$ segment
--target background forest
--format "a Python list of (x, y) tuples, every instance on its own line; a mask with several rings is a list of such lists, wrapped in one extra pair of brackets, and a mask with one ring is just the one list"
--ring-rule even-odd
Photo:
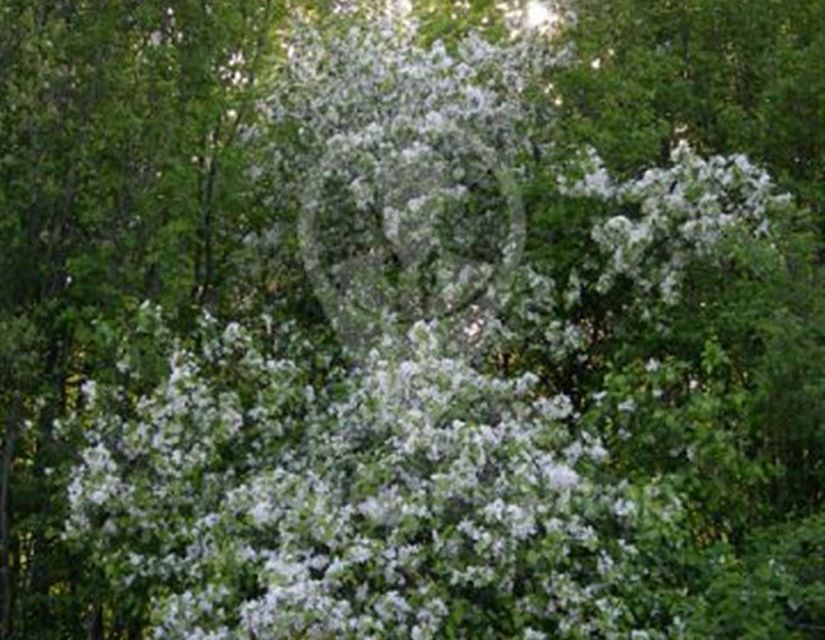
[[(825, 225), (825, 4), (816, 0), (571, 0), (567, 3), (419, 0), (391, 9), (419, 21), (408, 47), (460, 57), (470, 34), (481, 33), (479, 82), (496, 78), (520, 27), (544, 42), (518, 100), (535, 154), (522, 158), (515, 188), (526, 218), (523, 253), (490, 343), (468, 366), (433, 351), (436, 338), (417, 325), (412, 356), (400, 349), (355, 371), (307, 275), (296, 224), (303, 201), (293, 193), (327, 158), (311, 154), (336, 132), (311, 106), (358, 73), (320, 67), (305, 77), (290, 70), (294, 43), (356, 38), (365, 60), (379, 59), (383, 40), (369, 40), (385, 3), (284, 0), (70, 1), (0, 0), (0, 637), (8, 640), (333, 637), (386, 638), (825, 638), (825, 369), (822, 266)], [(721, 226), (711, 247), (654, 218), (684, 186), (687, 216), (694, 204)], [(549, 488), (530, 493), (522, 462), (539, 451)], [(437, 420), (410, 435), (420, 396)], [(352, 528), (321, 541), (325, 511)], [(457, 497), (464, 464), (486, 470)], [(637, 242), (633, 232), (655, 227), (657, 233)], [(421, 453), (437, 440), (442, 453)]]

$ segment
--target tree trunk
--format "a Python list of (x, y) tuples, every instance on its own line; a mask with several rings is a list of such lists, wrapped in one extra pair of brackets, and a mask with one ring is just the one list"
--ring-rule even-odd
[(0, 471), (0, 589), (2, 589), (2, 610), (0, 610), (0, 638), (11, 638), (12, 630), (12, 569), (10, 561), (11, 535), (11, 515), (9, 502), (10, 494), (11, 469), (13, 464), (15, 443), (19, 416), (20, 400), (19, 395), (15, 395), (11, 402), (11, 406), (6, 418), (5, 431), (3, 440), (2, 467)]
[(88, 628), (88, 640), (105, 640), (104, 631), (103, 611), (101, 605), (95, 605), (91, 613)]

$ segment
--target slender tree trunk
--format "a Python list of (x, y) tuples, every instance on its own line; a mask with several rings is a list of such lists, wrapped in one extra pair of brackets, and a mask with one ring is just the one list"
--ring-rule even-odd
[(91, 612), (88, 629), (88, 640), (105, 640), (104, 627), (104, 623), (102, 606), (96, 604)]
[(127, 640), (141, 640), (143, 636), (140, 624), (134, 621), (130, 624), (128, 633)]
[(11, 473), (14, 457), (14, 450), (19, 416), (20, 400), (19, 395), (15, 395), (11, 402), (11, 406), (6, 418), (2, 457), (2, 468), (0, 472), (0, 587), (2, 591), (2, 609), (0, 613), (0, 638), (11, 638), (12, 630), (12, 569), (10, 561), (11, 535), (10, 487)]

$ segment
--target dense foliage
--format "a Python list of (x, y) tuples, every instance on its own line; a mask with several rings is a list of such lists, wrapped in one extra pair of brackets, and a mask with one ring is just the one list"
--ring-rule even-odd
[(815, 638), (825, 632), (825, 462), (822, 252), (825, 14), (819, 2), (732, 1), (410, 2), (52, 2), (0, 0), (0, 541), (0, 637), (12, 639), (523, 638)]

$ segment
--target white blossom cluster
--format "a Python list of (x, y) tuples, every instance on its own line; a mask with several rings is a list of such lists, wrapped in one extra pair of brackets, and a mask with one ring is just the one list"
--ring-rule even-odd
[(570, 357), (584, 358), (594, 339), (593, 328), (587, 317), (577, 318), (571, 311), (579, 302), (583, 290), (590, 282), (580, 277), (578, 271), (570, 273), (565, 287), (548, 274), (537, 272), (528, 264), (519, 269), (514, 280), (515, 292), (505, 312), (491, 324), (491, 331), (496, 337), (495, 348), (506, 350), (523, 348), (527, 344), (530, 350), (541, 353), (550, 362), (558, 364)]
[(585, 175), (574, 183), (563, 177), (558, 180), (563, 194), (597, 199), (638, 211), (635, 216), (615, 215), (596, 226), (591, 233), (593, 238), (609, 259), (596, 284), (597, 290), (604, 292), (612, 287), (618, 276), (628, 276), (643, 292), (656, 295), (671, 305), (677, 301), (686, 266), (697, 259), (718, 265), (721, 256), (722, 240), (736, 233), (751, 237), (768, 237), (770, 228), (768, 213), (788, 202), (788, 196), (778, 194), (768, 174), (741, 155), (701, 158), (683, 140), (671, 152), (672, 167), (648, 169), (640, 178), (616, 184), (594, 151), (588, 150), (583, 162)]
[(455, 312), (473, 296), (493, 285), (496, 266), (506, 260), (505, 250), (517, 251), (521, 244), (513, 237), (514, 217), (508, 215), (507, 178), (519, 173), (532, 150), (531, 133), (541, 119), (546, 125), (552, 115), (546, 104), (541, 115), (522, 94), (556, 63), (548, 46), (526, 36), (506, 45), (492, 44), (477, 34), (470, 34), (450, 50), (441, 41), (422, 46), (414, 22), (394, 23), (377, 21), (329, 38), (310, 28), (298, 30), (287, 61), (277, 79), (268, 107), (273, 130), (279, 133), (269, 169), (278, 176), (279, 206), (299, 209), (299, 230), (307, 269), (330, 320), (344, 322), (347, 314), (390, 312), (411, 319)]
[[(113, 581), (128, 589), (136, 581), (150, 584), (174, 582), (196, 569), (194, 563), (215, 542), (211, 534), (216, 519), (212, 512), (244, 469), (256, 468), (271, 450), (302, 428), (301, 408), (307, 399), (301, 371), (290, 362), (271, 359), (254, 346), (248, 332), (233, 322), (195, 351), (169, 345), (168, 377), (150, 393), (135, 398), (127, 387), (84, 384), (85, 408), (65, 429), (74, 426), (87, 443), (68, 489), (70, 516), (65, 527), (69, 538), (82, 539), (105, 559)], [(132, 364), (126, 355), (117, 366), (123, 375), (132, 374)], [(160, 321), (158, 309), (143, 307), (141, 313)], [(215, 320), (206, 317), (202, 330), (216, 332)], [(231, 369), (233, 375), (224, 379), (218, 372)], [(168, 337), (157, 334), (159, 343)]]
[[(648, 528), (651, 506), (658, 525), (678, 518), (678, 506), (661, 494), (655, 482), (642, 488), (608, 481), (603, 469), (607, 453), (598, 438), (579, 429), (569, 397), (537, 397), (535, 375), (506, 380), (480, 374), (462, 361), (443, 357), (436, 331), (421, 322), (413, 327), (407, 349), (374, 351), (364, 370), (347, 378), (344, 388), (313, 398), (304, 388), (294, 365), (267, 360), (237, 324), (205, 343), (199, 353), (180, 352), (173, 357), (169, 378), (152, 393), (134, 400), (120, 396), (121, 412), (113, 416), (104, 399), (118, 397), (116, 390), (97, 388), (97, 398), (79, 420), (89, 443), (71, 486), (69, 535), (90, 545), (120, 590), (141, 588), (154, 597), (154, 637), (166, 639), (329, 638), (437, 638), (451, 630), (463, 637), (493, 637), (503, 615), (524, 638), (609, 636), (645, 628), (633, 619), (623, 592), (642, 581), (634, 540)], [(236, 392), (210, 368), (217, 364), (233, 368)], [(242, 400), (254, 389), (254, 402)]]
[[(593, 347), (615, 339), (629, 317), (636, 319), (647, 329), (666, 335), (670, 330), (668, 319), (687, 284), (700, 271), (720, 271), (737, 264), (737, 252), (759, 248), (765, 255), (780, 259), (770, 223), (788, 209), (789, 195), (779, 193), (767, 173), (741, 155), (700, 157), (684, 141), (672, 150), (670, 167), (646, 170), (638, 179), (615, 181), (594, 149), (583, 149), (563, 168), (554, 170), (561, 197), (558, 201), (562, 210), (569, 206), (586, 220), (570, 226), (579, 233), (577, 255), (563, 254), (555, 265), (553, 260), (542, 260), (540, 272), (532, 263), (520, 266), (514, 279), (514, 292), (506, 308), (491, 325), (498, 341), (495, 346), (499, 353), (518, 352), (559, 366), (588, 367), (593, 363)], [(553, 251), (539, 244), (538, 252)]]

